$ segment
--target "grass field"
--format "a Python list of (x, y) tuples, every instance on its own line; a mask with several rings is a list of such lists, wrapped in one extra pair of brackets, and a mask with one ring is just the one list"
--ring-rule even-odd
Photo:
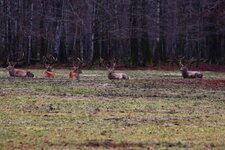
[(106, 76), (106, 71), (90, 71), (84, 70), (80, 81), (72, 80), (67, 79), (68, 70), (55, 70), (59, 78), (53, 79), (41, 79), (42, 70), (31, 70), (37, 76), (33, 79), (25, 78), (9, 78), (7, 72), (0, 71), (0, 149), (109, 149), (221, 149), (225, 149), (225, 73), (203, 72), (205, 77), (204, 80), (182, 79), (180, 72), (168, 71), (121, 71), (127, 73), (131, 76), (131, 80), (125, 81), (109, 81)]

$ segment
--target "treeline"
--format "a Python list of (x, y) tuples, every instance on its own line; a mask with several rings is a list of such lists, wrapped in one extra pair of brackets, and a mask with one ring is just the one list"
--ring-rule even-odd
[(83, 59), (88, 65), (98, 64), (100, 58), (107, 60), (116, 59), (127, 66), (145, 66), (148, 64), (160, 64), (175, 60), (180, 56), (185, 56), (186, 59), (194, 58), (199, 61), (203, 61), (208, 63), (221, 64), (225, 63), (225, 0), (0, 0), (0, 64), (7, 63), (7, 58), (11, 61), (22, 61), (27, 64), (37, 64), (41, 62), (43, 57), (50, 53), (56, 56), (59, 64), (64, 64), (69, 63), (70, 57), (78, 57)]

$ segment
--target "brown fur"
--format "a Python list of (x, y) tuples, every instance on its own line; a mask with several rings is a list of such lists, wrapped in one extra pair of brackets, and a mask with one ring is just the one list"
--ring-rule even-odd
[(107, 68), (108, 70), (108, 79), (113, 80), (115, 79), (120, 80), (129, 80), (130, 78), (127, 74), (123, 73), (114, 73), (114, 68)]
[(46, 67), (46, 69), (43, 73), (43, 77), (46, 78), (56, 78), (56, 74), (52, 72), (52, 67), (49, 65), (44, 66)]
[(186, 67), (181, 67), (181, 69), (180, 69), (182, 73), (183, 78), (203, 78), (203, 74), (199, 72), (195, 71), (188, 71), (188, 68)]
[(28, 71), (20, 69), (15, 69), (14, 66), (10, 65), (5, 69), (9, 71), (9, 75), (12, 77), (34, 77), (34, 74)]
[(73, 71), (69, 73), (69, 78), (71, 79), (75, 79), (79, 80), (80, 79), (79, 74), (83, 72), (81, 71), (80, 67), (75, 67), (74, 65), (73, 70)]

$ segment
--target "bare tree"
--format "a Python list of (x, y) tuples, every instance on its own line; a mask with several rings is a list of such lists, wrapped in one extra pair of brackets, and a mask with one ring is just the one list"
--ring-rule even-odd
[(27, 1), (19, 0), (15, 1), (11, 0), (0, 0), (0, 24), (2, 28), (0, 30), (0, 56), (2, 63), (6, 62), (5, 56), (12, 53), (15, 60), (20, 54), (25, 53), (26, 57), (26, 63), (30, 64), (41, 61), (42, 57), (49, 53), (56, 53), (58, 56), (59, 63), (68, 63), (68, 57), (72, 55), (80, 58), (84, 58), (85, 64), (94, 64), (98, 63), (100, 58), (109, 59), (115, 57), (127, 66), (132, 65), (140, 65), (145, 66), (152, 63), (159, 64), (163, 62), (167, 62), (167, 58), (175, 58), (179, 55), (186, 56), (187, 59), (194, 57), (199, 60), (204, 60), (209, 63), (214, 63), (219, 64), (225, 62), (225, 17), (225, 2), (220, 0), (158, 0), (85, 0), (79, 0), (75, 1), (67, 0), (33, 0)]

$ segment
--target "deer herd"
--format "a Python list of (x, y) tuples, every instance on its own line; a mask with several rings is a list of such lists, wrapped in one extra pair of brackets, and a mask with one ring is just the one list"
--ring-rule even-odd
[[(114, 72), (116, 65), (115, 61), (109, 65), (105, 65), (104, 61), (101, 57), (100, 62), (100, 64), (103, 64), (107, 70), (108, 71), (107, 76), (109, 80), (116, 80), (114, 79), (121, 80), (129, 80), (130, 78), (130, 76), (124, 73), (116, 73)], [(43, 62), (46, 69), (43, 73), (43, 78), (55, 78), (58, 76), (53, 72), (52, 68), (53, 64), (58, 60), (52, 55), (48, 55), (43, 57)], [(6, 69), (11, 77), (29, 77), (33, 78), (34, 76), (34, 74), (32, 72), (21, 69), (15, 69), (14, 67), (15, 65), (8, 61), (8, 67), (6, 67)], [(80, 78), (80, 73), (82, 73), (83, 62), (84, 61), (78, 58), (72, 60), (73, 62), (73, 69), (70, 73), (69, 71), (68, 78), (70, 79), (74, 79), (79, 80)], [(203, 78), (203, 74), (199, 72), (195, 71), (188, 71), (188, 70), (187, 66), (182, 63), (184, 62), (182, 62), (184, 58), (180, 58), (179, 61), (179, 65), (181, 66), (180, 70), (183, 78)]]

